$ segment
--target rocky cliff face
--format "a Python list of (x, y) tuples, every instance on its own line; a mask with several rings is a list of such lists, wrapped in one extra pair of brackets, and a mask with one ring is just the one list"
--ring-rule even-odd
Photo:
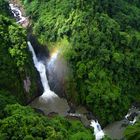
[(36, 70), (32, 64), (30, 65), (28, 65), (25, 67), (26, 71), (29, 71), (25, 74), (24, 72), (24, 76), (21, 78), (22, 82), (22, 90), (23, 92), (21, 94), (22, 98), (20, 99), (26, 104), (28, 104), (29, 103), (37, 97), (41, 95), (43, 92), (42, 83), (41, 85), (40, 77), (38, 71), (36, 71)]

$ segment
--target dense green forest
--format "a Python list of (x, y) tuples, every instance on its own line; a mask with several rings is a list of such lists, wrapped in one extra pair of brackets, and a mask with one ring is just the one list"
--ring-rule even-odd
[[(82, 140), (84, 137), (84, 140), (94, 140), (93, 131), (84, 127), (80, 121), (74, 121), (66, 119), (61, 117), (49, 118), (38, 113), (33, 109), (30, 108), (32, 107), (28, 107), (22, 106), (31, 100), (36, 96), (38, 91), (37, 86), (38, 88), (37, 81), (38, 81), (37, 77), (37, 73), (33, 65), (32, 57), (27, 48), (27, 31), (17, 24), (16, 24), (15, 20), (11, 18), (12, 16), (9, 11), (8, 3), (3, 0), (0, 0), (0, 59), (0, 140), (65, 140)], [(30, 81), (31, 83), (29, 92), (26, 92), (23, 85), (23, 81), (27, 76), (30, 77)]]
[[(37, 74), (33, 65), (31, 56), (28, 52), (26, 41), (26, 30), (25, 30), (10, 19), (8, 3), (5, 3), (1, 0), (0, 3), (0, 45), (1, 43), (0, 52), (0, 94), (1, 98), (0, 100), (0, 104), (3, 104), (2, 99), (10, 100), (10, 98), (7, 98), (8, 94), (14, 98), (15, 95), (17, 100), (22, 103), (25, 103), (31, 100), (36, 95), (37, 95)], [(29, 78), (31, 83), (29, 91), (26, 91), (24, 87), (24, 82), (27, 78), (28, 76)], [(28, 67), (30, 64), (30, 68)]]
[(64, 54), (71, 67), (73, 74), (69, 81), (67, 89), (67, 94), (69, 98), (77, 103), (85, 105), (95, 114), (103, 125), (110, 123), (121, 118), (125, 115), (132, 102), (140, 102), (140, 59), (139, 55), (140, 51), (140, 5), (139, 0), (90, 0), (86, 1), (82, 0), (41, 0), (43, 1), (36, 0), (32, 1), (28, 0), (22, 0), (27, 13), (32, 21), (34, 34), (37, 35), (39, 42), (46, 44), (60, 42), (60, 46), (64, 47)]
[(45, 117), (36, 113), (29, 107), (24, 107), (18, 104), (14, 104), (16, 105), (7, 105), (3, 112), (5, 115), (3, 119), (1, 120), (0, 121), (0, 140), (94, 140), (94, 138), (91, 132), (84, 127), (79, 121), (69, 121), (61, 117), (52, 118), (52, 119)]
[[(104, 125), (120, 119), (124, 116), (133, 102), (140, 103), (140, 55), (140, 4), (139, 0), (90, 0), (86, 1), (82, 0), (33, 0), (21, 0), (24, 6), (27, 14), (30, 18), (32, 24), (33, 32), (41, 44), (47, 44), (49, 45), (57, 43), (63, 48), (63, 55), (68, 62), (71, 68), (72, 74), (68, 79), (66, 92), (69, 100), (77, 104), (82, 104), (92, 111), (102, 125)], [(27, 32), (12, 19), (9, 11), (8, 2), (3, 0), (0, 0), (0, 85), (0, 140), (65, 140), (93, 140), (94, 138), (91, 130), (86, 128), (78, 121), (71, 121), (61, 117), (49, 118), (39, 114), (29, 107), (22, 106), (38, 95), (38, 75), (33, 65), (31, 55), (28, 51), (27, 46)], [(140, 120), (136, 124), (127, 128), (124, 133), (126, 140), (140, 140)], [(29, 92), (27, 92), (24, 87), (24, 81), (29, 77), (31, 83)]]

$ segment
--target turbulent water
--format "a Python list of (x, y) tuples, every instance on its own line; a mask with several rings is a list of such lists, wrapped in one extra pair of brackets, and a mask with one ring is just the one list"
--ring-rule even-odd
[(128, 112), (122, 120), (118, 121), (115, 122), (109, 125), (104, 128), (104, 132), (109, 135), (112, 139), (123, 139), (123, 134), (126, 127), (126, 126), (135, 124), (140, 115), (140, 113), (139, 108), (137, 108), (133, 106), (129, 109), (129, 110)]
[[(69, 113), (68, 114), (69, 109), (70, 109), (66, 99), (61, 98), (56, 94), (52, 91), (50, 90), (50, 86), (49, 86), (47, 77), (46, 72), (46, 65), (40, 60), (37, 57), (30, 41), (27, 42), (29, 49), (32, 54), (33, 61), (36, 68), (40, 75), (40, 76), (44, 91), (42, 95), (34, 100), (30, 105), (35, 108), (40, 109), (46, 114), (48, 114), (52, 112), (54, 112), (64, 116), (68, 115), (70, 116), (81, 117), (85, 118), (86, 117), (82, 114), (81, 114), (73, 113), (75, 114)], [(100, 123), (99, 125), (98, 121), (91, 120), (91, 127), (94, 127), (94, 134), (96, 138), (96, 140), (99, 140), (103, 138), (104, 137), (104, 133), (101, 128)], [(27, 18), (23, 17), (21, 12), (19, 8), (16, 6), (12, 4), (9, 4), (11, 10), (18, 23), (22, 24), (26, 19)], [(54, 63), (57, 58), (59, 52), (58, 51), (49, 59), (47, 67), (49, 71), (50, 70), (54, 67), (55, 63)]]
[(100, 123), (99, 125), (98, 121), (92, 120), (90, 126), (92, 126), (94, 129), (95, 138), (96, 140), (100, 140), (104, 137), (104, 133), (102, 129), (101, 128)]
[(22, 15), (22, 14), (19, 8), (12, 4), (9, 4), (11, 10), (13, 14), (17, 21), (17, 23), (22, 23), (27, 19), (23, 16)]
[(62, 115), (66, 115), (66, 114), (69, 109), (69, 108), (68, 104), (66, 100), (58, 97), (54, 92), (50, 90), (50, 87), (49, 87), (47, 78), (46, 73), (46, 68), (44, 64), (42, 63), (44, 62), (38, 61), (38, 60), (36, 56), (32, 46), (30, 42), (28, 40), (28, 45), (29, 49), (32, 53), (33, 57), (33, 59), (35, 66), (38, 71), (40, 75), (41, 81), (44, 89), (44, 93), (39, 97), (32, 102), (31, 105), (32, 106), (39, 109), (43, 110), (44, 113), (47, 114), (51, 112), (56, 112)]
[[(44, 92), (42, 96), (41, 96), (37, 99), (36, 99), (30, 104), (34, 107), (41, 109), (46, 114), (52, 112), (56, 112), (62, 115), (66, 115), (68, 114), (67, 112), (69, 109), (69, 107), (66, 100), (64, 99), (59, 98), (55, 93), (51, 91), (49, 85), (48, 86), (48, 81), (46, 75), (45, 65), (41, 62), (37, 60), (35, 53), (32, 46), (30, 42), (28, 42), (28, 44), (29, 48), (32, 53), (33, 57), (33, 59), (35, 66), (39, 72), (40, 74), (41, 80), (44, 88)], [(99, 140), (103, 138), (104, 137), (104, 133), (101, 128), (100, 124), (96, 121), (92, 120), (90, 126), (94, 128), (94, 132), (96, 139), (97, 140)], [(58, 52), (56, 52), (56, 53), (49, 62), (49, 66), (53, 66), (55, 59), (57, 58)], [(81, 117), (81, 114), (74, 114), (70, 113), (69, 116)]]

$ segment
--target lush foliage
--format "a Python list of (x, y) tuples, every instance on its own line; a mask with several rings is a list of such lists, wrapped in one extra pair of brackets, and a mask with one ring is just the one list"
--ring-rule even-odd
[(0, 1), (0, 14), (2, 14), (6, 16), (9, 16), (9, 12), (10, 13), (8, 9), (9, 9), (8, 2), (9, 1), (1, 0)]
[[(37, 88), (37, 75), (33, 65), (31, 55), (27, 49), (26, 36), (27, 36), (26, 32), (22, 27), (18, 25), (8, 17), (8, 3), (2, 0), (0, 0), (0, 45), (1, 43), (0, 50), (0, 140), (65, 140), (94, 140), (94, 137), (90, 129), (85, 128), (80, 121), (70, 121), (60, 117), (52, 118), (48, 118), (37, 113), (29, 107), (25, 107), (14, 103), (24, 103), (29, 101), (36, 96)], [(31, 83), (29, 92), (28, 93), (25, 91), (24, 82), (28, 77)]]
[(140, 121), (139, 121), (133, 125), (127, 127), (124, 133), (125, 137), (126, 140), (139, 140), (140, 138)]
[(70, 97), (77, 101), (75, 102), (81, 103), (89, 107), (98, 117), (102, 122), (104, 124), (120, 119), (126, 112), (131, 102), (137, 100), (139, 103), (140, 99), (139, 93), (140, 87), (140, 59), (139, 55), (140, 51), (140, 6), (138, 0), (119, 0), (115, 1), (105, 0), (91, 0), (87, 1), (79, 0), (59, 0), (41, 1), (37, 0), (31, 1), (27, 0), (23, 0), (27, 13), (33, 21), (33, 31), (38, 37), (40, 42), (45, 43), (60, 41), (60, 39), (67, 39), (68, 43), (65, 54), (73, 70), (73, 80), (69, 80), (73, 83), (76, 92), (73, 93), (73, 88), (70, 87)]
[[(2, 1), (0, 1), (1, 6), (0, 8), (4, 7), (1, 9), (0, 18), (0, 45), (1, 43), (0, 50), (0, 90), (4, 90), (5, 92), (10, 92), (10, 94), (16, 96), (18, 100), (22, 101), (24, 104), (27, 100), (28, 102), (32, 97), (36, 96), (35, 94), (37, 91), (37, 87), (36, 83), (37, 81), (36, 74), (37, 76), (35, 69), (33, 65), (31, 56), (27, 48), (26, 37), (26, 31), (23, 29), (8, 17), (5, 16), (9, 14), (7, 10), (7, 14), (2, 14), (9, 8), (5, 9), (4, 6), (5, 8), (7, 4)], [(24, 80), (28, 78), (29, 76), (31, 84), (29, 92), (25, 91), (24, 84)], [(0, 91), (0, 95), (2, 96), (1, 93)]]
[(10, 94), (12, 93), (8, 93), (10, 92), (4, 90), (0, 90), (0, 118), (4, 117), (3, 109), (4, 109), (7, 104), (12, 104), (16, 103), (16, 101), (15, 97)]
[(53, 118), (54, 119), (49, 119), (40, 115), (39, 115), (32, 110), (32, 109), (28, 107), (24, 107), (17, 104), (13, 105), (9, 105), (4, 109), (5, 119), (4, 117), (1, 121), (0, 119), (0, 139), (7, 140), (54, 140), (93, 140), (94, 138), (90, 130), (88, 130), (78, 121), (69, 121), (63, 118), (59, 117)]

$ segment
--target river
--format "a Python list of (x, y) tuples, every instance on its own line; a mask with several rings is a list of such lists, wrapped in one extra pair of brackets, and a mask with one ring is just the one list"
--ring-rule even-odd
[[(87, 113), (84, 109), (84, 112), (81, 111), (81, 112), (77, 110), (75, 113), (71, 113), (69, 112), (70, 108), (68, 103), (66, 99), (64, 98), (60, 98), (55, 92), (50, 89), (48, 78), (53, 81), (55, 81), (51, 79), (55, 78), (55, 75), (58, 71), (58, 74), (56, 74), (61, 76), (57, 78), (60, 79), (64, 76), (62, 73), (65, 73), (65, 67), (62, 67), (65, 65), (60, 66), (60, 62), (57, 67), (56, 69), (56, 61), (58, 60), (59, 52), (61, 50), (57, 50), (53, 53), (52, 54), (50, 58), (44, 57), (44, 60), (43, 60), (36, 56), (36, 54), (34, 50), (33, 43), (32, 45), (29, 39), (27, 42), (29, 50), (32, 54), (33, 61), (34, 65), (38, 72), (39, 72), (41, 81), (44, 91), (42, 95), (30, 103), (30, 106), (34, 108), (39, 109), (43, 111), (45, 115), (47, 115), (51, 113), (55, 113), (64, 116), (72, 116), (80, 118), (83, 123), (89, 125), (94, 128), (94, 133), (96, 140), (99, 140), (103, 138), (105, 134), (105, 133), (112, 137), (110, 138), (121, 139), (123, 136), (123, 132), (125, 128), (125, 127), (121, 126), (127, 121), (127, 123), (134, 124), (136, 120), (136, 117), (134, 117), (132, 121), (128, 121), (128, 118), (133, 112), (135, 110), (135, 112), (139, 112), (139, 110), (132, 109), (123, 120), (119, 121), (107, 126), (104, 130), (102, 130), (100, 125), (97, 120), (88, 120), (85, 114), (86, 113)], [(28, 21), (26, 17), (22, 16), (22, 13), (18, 7), (18, 6), (15, 5), (11, 3), (9, 5), (14, 17), (16, 18), (18, 24), (20, 24), (23, 26), (25, 25), (27, 21)], [(48, 75), (47, 76), (46, 71), (48, 71)], [(59, 69), (58, 67), (59, 65)]]
[[(82, 118), (83, 116), (85, 119), (85, 115), (76, 113), (69, 113), (67, 112), (71, 109), (70, 108), (65, 98), (61, 98), (51, 90), (49, 85), (48, 82), (46, 71), (46, 65), (42, 62), (44, 61), (39, 60), (36, 55), (33, 47), (29, 40), (27, 42), (29, 50), (32, 54), (32, 56), (35, 68), (36, 68), (40, 75), (41, 82), (44, 90), (43, 94), (39, 97), (32, 101), (30, 105), (34, 108), (38, 109), (43, 111), (45, 115), (49, 115), (47, 114), (54, 112), (60, 114), (58, 115), (67, 116), (71, 116), (78, 117)], [(11, 11), (16, 19), (18, 24), (24, 25), (27, 21), (26, 22), (26, 17), (22, 16), (22, 13), (18, 7), (18, 6), (15, 5), (11, 3), (9, 5)], [(96, 138), (96, 140), (99, 140), (103, 138), (104, 137), (104, 133), (99, 123), (95, 120), (91, 120), (91, 122), (90, 126), (94, 128), (94, 134)], [(53, 55), (52, 55), (51, 59), (47, 60), (47, 65), (48, 71), (51, 67), (51, 70), (54, 66), (54, 63), (57, 58), (58, 54), (58, 52), (57, 52)]]

